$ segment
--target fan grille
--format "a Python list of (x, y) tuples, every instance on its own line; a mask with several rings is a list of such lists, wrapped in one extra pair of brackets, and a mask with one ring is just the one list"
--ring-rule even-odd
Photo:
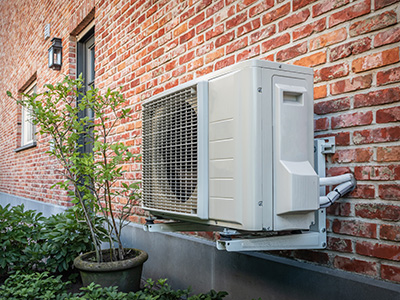
[(197, 92), (196, 87), (189, 87), (162, 97), (145, 104), (143, 111), (143, 195), (144, 207), (169, 212), (189, 214), (193, 215), (197, 214), (197, 138)]

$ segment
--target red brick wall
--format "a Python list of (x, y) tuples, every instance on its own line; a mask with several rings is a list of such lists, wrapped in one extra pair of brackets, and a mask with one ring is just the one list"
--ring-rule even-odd
[[(321, 1), (303, 0), (283, 1), (275, 0), (165, 1), (66, 1), (32, 1), (19, 1), (20, 6), (5, 0), (0, 3), (0, 64), (2, 68), (0, 80), (1, 101), (0, 114), (0, 191), (45, 201), (66, 204), (66, 198), (58, 192), (48, 190), (55, 177), (54, 163), (42, 153), (46, 148), (46, 137), (40, 137), (37, 148), (14, 154), (17, 128), (17, 106), (4, 96), (5, 89), (17, 92), (36, 71), (39, 89), (45, 82), (55, 82), (61, 78), (61, 74), (75, 74), (75, 36), (90, 19), (94, 9), (96, 28), (96, 86), (102, 89), (122, 86), (129, 106), (134, 109), (133, 120), (119, 125), (115, 135), (130, 145), (133, 152), (139, 153), (141, 144), (141, 101), (155, 94), (192, 79), (246, 59), (257, 58), (313, 67), (315, 71), (315, 128), (317, 137), (336, 136), (337, 152), (328, 158), (328, 175), (353, 172), (358, 180), (358, 187), (351, 195), (328, 209), (328, 249), (323, 251), (295, 251), (284, 254), (332, 267), (400, 283), (400, 185), (400, 127), (398, 122), (400, 118), (400, 71), (399, 52), (400, 30), (400, 4), (397, 0)], [(47, 69), (47, 52), (50, 42), (42, 39), (44, 26), (48, 21), (52, 27), (52, 36), (63, 37), (64, 65), (60, 73)], [(125, 180), (140, 179), (140, 163), (126, 165)], [(142, 212), (138, 208), (138, 221)]]

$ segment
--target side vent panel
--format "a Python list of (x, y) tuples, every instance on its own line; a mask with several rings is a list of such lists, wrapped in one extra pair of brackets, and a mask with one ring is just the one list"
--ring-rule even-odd
[(144, 208), (156, 211), (193, 216), (197, 216), (198, 200), (198, 100), (197, 86), (195, 85), (162, 96), (144, 104), (143, 109), (143, 197)]

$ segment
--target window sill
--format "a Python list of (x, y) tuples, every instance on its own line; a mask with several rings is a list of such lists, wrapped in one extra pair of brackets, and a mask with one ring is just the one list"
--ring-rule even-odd
[(32, 142), (32, 143), (27, 144), (18, 148), (14, 150), (14, 152), (18, 152), (28, 149), (32, 148), (37, 146), (37, 143), (36, 142)]

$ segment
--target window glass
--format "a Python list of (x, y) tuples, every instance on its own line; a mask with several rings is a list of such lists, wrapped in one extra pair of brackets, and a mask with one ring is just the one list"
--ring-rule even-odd
[[(22, 107), (22, 118), (21, 123), (22, 127), (21, 134), (21, 146), (24, 146), (33, 143), (35, 140), (35, 127), (33, 123), (32, 122), (32, 115), (30, 110), (25, 107)], [(24, 93), (24, 94), (33, 95), (31, 94), (36, 93), (36, 83), (33, 83)]]

